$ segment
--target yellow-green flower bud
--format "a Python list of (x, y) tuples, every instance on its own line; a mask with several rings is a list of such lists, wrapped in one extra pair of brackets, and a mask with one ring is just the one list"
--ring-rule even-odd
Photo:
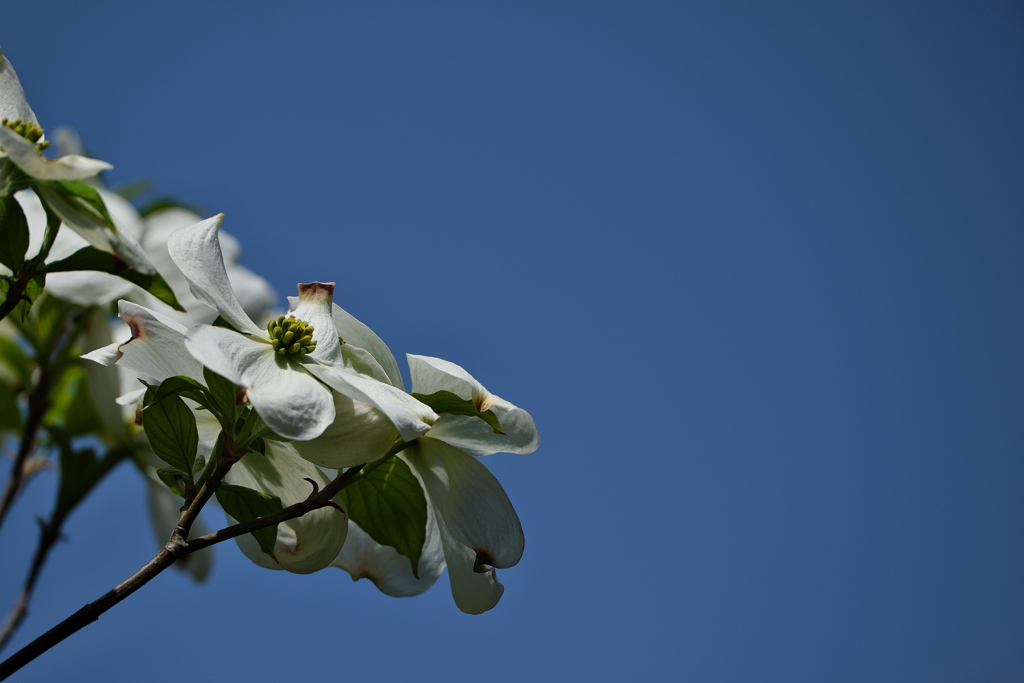
[(317, 344), (312, 338), (314, 327), (294, 317), (287, 317), (280, 315), (277, 319), (270, 321), (267, 327), (273, 348), (277, 354), (282, 356), (306, 354), (315, 350)]
[(30, 121), (24, 121), (20, 119), (16, 119), (12, 121), (5, 117), (0, 120), (0, 124), (12, 130), (19, 135), (31, 142), (36, 143), (37, 150), (42, 151), (49, 147), (49, 141), (38, 142), (43, 135), (44, 131), (37, 123)]

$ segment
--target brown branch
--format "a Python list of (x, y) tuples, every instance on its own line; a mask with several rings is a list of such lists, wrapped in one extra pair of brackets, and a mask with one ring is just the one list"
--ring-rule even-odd
[(186, 542), (181, 552), (182, 556), (230, 539), (300, 517), (312, 511), (325, 507), (339, 507), (332, 500), (335, 495), (355, 480), (360, 468), (356, 467), (348, 470), (337, 477), (327, 486), (320, 490), (314, 489), (307, 499), (283, 508), (275, 513), (255, 518), (246, 522), (236, 524)]
[(8, 316), (25, 297), (26, 290), (34, 272), (30, 270), (23, 270), (22, 274), (16, 278), (8, 278), (9, 288), (5, 300), (0, 303), (0, 321)]
[(0, 632), (0, 651), (7, 644), (28, 613), (28, 606), (34, 591), (35, 585), (51, 550), (62, 535), (61, 531), (66, 515), (62, 512), (54, 512), (50, 519), (44, 522), (40, 519), (40, 537), (28, 575), (17, 600), (11, 608)]
[(314, 489), (307, 499), (272, 514), (234, 525), (189, 541), (187, 535), (199, 511), (214, 493), (223, 477), (238, 458), (230, 453), (230, 439), (225, 439), (225, 455), (191, 503), (186, 502), (177, 525), (166, 545), (146, 564), (125, 581), (94, 602), (85, 606), (4, 661), (0, 663), (0, 682), (60, 642), (99, 618), (104, 613), (171, 566), (180, 557), (235, 537), (290, 520), (322, 507), (338, 507), (332, 499), (344, 488), (410, 445), (400, 441), (381, 459), (361, 467), (354, 467), (342, 473), (321, 490)]
[(28, 409), (24, 426), (24, 430), (15, 459), (0, 502), (0, 525), (1, 527), (11, 506), (23, 487), (25, 463), (35, 446), (37, 433), (48, 406), (48, 396), (50, 388), (50, 370), (45, 364), (40, 367), (39, 379), (28, 398)]

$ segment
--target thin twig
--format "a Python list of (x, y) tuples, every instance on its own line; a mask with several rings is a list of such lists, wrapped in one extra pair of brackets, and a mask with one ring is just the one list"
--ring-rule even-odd
[(24, 430), (15, 459), (0, 502), (0, 525), (1, 527), (13, 502), (22, 488), (24, 481), (24, 468), (28, 457), (34, 449), (38, 430), (48, 407), (48, 396), (50, 389), (50, 370), (44, 363), (40, 368), (39, 378), (28, 398), (28, 409), (24, 426)]
[(282, 509), (278, 512), (228, 527), (186, 542), (188, 532), (203, 504), (211, 497), (229, 468), (238, 458), (230, 454), (230, 440), (225, 443), (225, 455), (191, 504), (184, 506), (179, 522), (167, 543), (152, 559), (125, 581), (94, 602), (88, 604), (30, 643), (6, 660), (0, 663), (0, 681), (4, 680), (43, 653), (100, 617), (104, 613), (154, 578), (183, 556), (232, 538), (290, 520), (322, 507), (338, 507), (332, 499), (344, 488), (360, 478), (364, 472), (374, 469), (391, 457), (411, 445), (400, 441), (381, 459), (361, 467), (353, 467), (340, 474), (320, 491), (315, 488), (307, 499)]
[(40, 522), (40, 537), (28, 575), (17, 600), (11, 608), (0, 632), (0, 651), (7, 644), (28, 613), (28, 606), (34, 591), (35, 585), (51, 550), (62, 535), (62, 528), (66, 515), (63, 511), (55, 511), (49, 520)]

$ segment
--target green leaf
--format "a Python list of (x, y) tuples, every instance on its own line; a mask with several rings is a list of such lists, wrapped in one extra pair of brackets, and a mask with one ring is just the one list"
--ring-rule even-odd
[(22, 417), (20, 408), (17, 399), (18, 392), (6, 381), (0, 378), (0, 429), (20, 430), (22, 426)]
[(214, 412), (219, 418), (224, 417), (220, 421), (225, 430), (233, 435), (237, 433), (235, 429), (237, 388), (231, 381), (204, 367), (203, 374), (209, 390)]
[(173, 467), (185, 473), (191, 473), (198, 445), (198, 432), (195, 417), (181, 398), (175, 395), (167, 396), (159, 402), (152, 401), (153, 388), (146, 391), (145, 403), (147, 406), (142, 412), (144, 430), (156, 455)]
[[(279, 498), (271, 495), (241, 486), (221, 484), (216, 493), (218, 501), (227, 514), (241, 523), (274, 513), (283, 509)], [(252, 532), (253, 536), (259, 544), (261, 550), (276, 561), (274, 551), (277, 535), (277, 524)]]
[(143, 408), (147, 408), (150, 404), (160, 402), (169, 396), (181, 396), (194, 401), (211, 412), (218, 420), (222, 421), (212, 397), (204, 386), (195, 380), (187, 376), (174, 376), (164, 380), (158, 385), (151, 385), (142, 380), (142, 384), (155, 391), (151, 396), (148, 392), (144, 400)]
[(81, 180), (58, 180), (50, 183), (63, 189), (65, 193), (77, 198), (83, 202), (109, 227), (116, 232), (116, 228), (98, 191), (93, 185)]
[(112, 451), (100, 460), (92, 449), (75, 450), (65, 445), (60, 452), (60, 480), (57, 499), (57, 510), (65, 514), (71, 511), (103, 478), (108, 472), (124, 458), (126, 454), (120, 451)]
[[(33, 310), (32, 318), (21, 325), (21, 329), (26, 338), (32, 339), (40, 357), (49, 357), (57, 347), (71, 323), (70, 312), (73, 306), (69, 303), (56, 297), (48, 296), (41, 299)], [(27, 331), (31, 327), (31, 334)]]
[(10, 195), (0, 199), (0, 263), (8, 267), (14, 274), (18, 274), (24, 265), (25, 255), (29, 245), (29, 228), (21, 206), (14, 196)]
[(184, 498), (186, 494), (187, 486), (186, 482), (191, 481), (190, 477), (183, 472), (175, 468), (160, 468), (155, 471), (158, 477), (172, 492), (181, 497)]
[(504, 435), (505, 433), (496, 414), (491, 410), (479, 412), (471, 400), (465, 399), (450, 391), (439, 391), (428, 395), (413, 393), (413, 397), (432, 408), (438, 414), (449, 414), (473, 416), (483, 419), (492, 429), (494, 433)]
[(177, 300), (172, 289), (158, 272), (145, 274), (133, 269), (121, 258), (111, 253), (88, 245), (62, 260), (47, 264), (40, 270), (44, 272), (95, 271), (114, 275), (133, 283), (179, 311), (185, 311)]
[(407, 464), (399, 458), (393, 457), (380, 466), (370, 471), (341, 492), (349, 518), (357, 524), (379, 544), (392, 547), (399, 553), (409, 558), (414, 575), (418, 577), (418, 564), (426, 538), (427, 504), (421, 485)]
[(96, 435), (108, 429), (100, 421), (88, 390), (86, 372), (81, 362), (76, 362), (66, 367), (61, 374), (56, 384), (50, 392), (50, 406), (44, 416), (43, 423), (49, 430), (57, 432), (65, 439), (89, 434)]

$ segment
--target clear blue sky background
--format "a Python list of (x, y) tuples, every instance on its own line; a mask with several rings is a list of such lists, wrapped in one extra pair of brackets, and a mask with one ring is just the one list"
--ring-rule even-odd
[[(169, 572), (23, 672), (23, 681), (406, 680), (980, 681), (1024, 678), (1024, 11), (1017, 2), (860, 2), (466, 3), (40, 2), (7, 4), (0, 17), (0, 40), (44, 125), (73, 124), (96, 156), (115, 164), (115, 184), (149, 177), (158, 189), (227, 215), (225, 228), (243, 240), (243, 261), (289, 295), (298, 281), (337, 280), (336, 300), (374, 328), (396, 351), (435, 355), (461, 363), (495, 392), (533, 412), (543, 439), (537, 454), (487, 458), (518, 509), (528, 538), (524, 560), (500, 575), (507, 593), (495, 611), (474, 618), (457, 612), (444, 578), (424, 597), (393, 600), (335, 570), (299, 577), (258, 569), (229, 544), (216, 549), (216, 573), (205, 586)], [(83, 506), (48, 568), (18, 645), (105, 591), (147, 560), (153, 549), (136, 475), (125, 467)], [(32, 517), (49, 508), (46, 474), (36, 480), (0, 539), (0, 597), (8, 602), (26, 567)]]

